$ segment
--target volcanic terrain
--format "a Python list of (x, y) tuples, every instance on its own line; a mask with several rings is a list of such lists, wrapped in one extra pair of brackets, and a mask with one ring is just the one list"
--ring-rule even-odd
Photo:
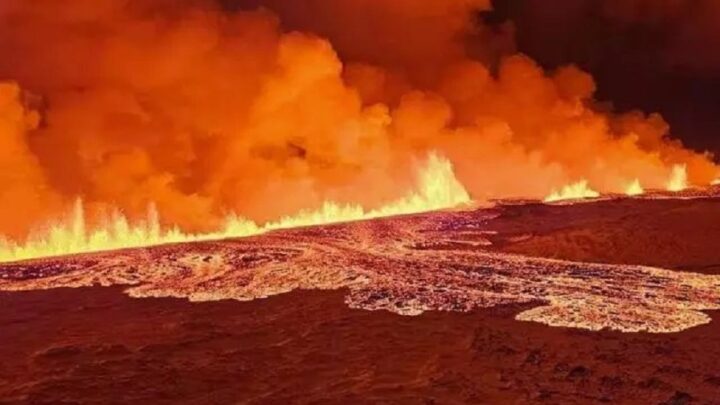
[(720, 350), (715, 343), (720, 327), (713, 318), (720, 307), (720, 200), (713, 189), (703, 192), (633, 198), (607, 198), (579, 203), (500, 202), (489, 208), (434, 213), (279, 231), (244, 239), (172, 245), (8, 264), (0, 267), (0, 298), (5, 309), (0, 315), (0, 398), (7, 402), (68, 403), (94, 401), (192, 403), (336, 403), (340, 402), (475, 403), (715, 403), (720, 397)]

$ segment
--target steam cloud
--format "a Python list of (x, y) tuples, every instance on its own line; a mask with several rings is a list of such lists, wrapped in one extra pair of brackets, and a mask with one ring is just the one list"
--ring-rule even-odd
[(687, 164), (691, 183), (709, 184), (719, 171), (709, 156), (688, 150), (668, 137), (668, 126), (660, 116), (633, 112), (618, 115), (592, 100), (595, 86), (591, 76), (570, 65), (549, 73), (525, 56), (513, 54), (512, 27), (485, 27), (476, 20), (476, 12), (490, 9), (489, 0), (344, 0), (240, 0), (236, 1), (114, 0), (6, 0), (0, 3), (0, 81), (0, 233), (17, 236), (60, 211), (79, 196), (97, 213), (118, 206), (131, 216), (144, 214), (149, 203), (155, 203), (164, 221), (195, 231), (213, 229), (231, 211), (262, 221), (320, 205), (325, 199), (375, 206), (400, 196), (410, 184), (417, 160), (435, 149), (453, 161), (459, 178), (476, 199), (503, 197), (544, 197), (552, 189), (586, 178), (596, 190), (621, 192), (637, 178), (645, 188), (664, 187), (674, 164)]

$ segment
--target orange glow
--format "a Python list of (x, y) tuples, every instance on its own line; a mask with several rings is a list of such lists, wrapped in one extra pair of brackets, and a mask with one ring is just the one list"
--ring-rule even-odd
[[(175, 1), (71, 0), (63, 1), (11, 1), (0, 9), (0, 235), (5, 235), (5, 258), (26, 257), (249, 234), (272, 228), (268, 224), (286, 217), (284, 227), (447, 207), (404, 195), (413, 185), (417, 163), (434, 150), (453, 164), (458, 182), (478, 201), (514, 198), (559, 200), (596, 197), (601, 193), (624, 193), (631, 178), (647, 189), (681, 189), (690, 184), (709, 184), (720, 172), (710, 155), (688, 149), (671, 137), (668, 125), (659, 114), (636, 111), (614, 111), (595, 101), (595, 80), (576, 66), (564, 66), (550, 72), (525, 55), (513, 54), (512, 32), (482, 25), (476, 14), (491, 7), (490, 0), (409, 1), (319, 0), (308, 2), (261, 0), (262, 9), (231, 10), (215, 0)], [(79, 197), (81, 213), (63, 214)], [(37, 232), (36, 224), (52, 224)]]
[(601, 194), (591, 188), (590, 188), (587, 180), (583, 180), (573, 184), (565, 186), (562, 189), (553, 191), (544, 201), (549, 203), (567, 200), (575, 200), (597, 198)]
[(671, 176), (667, 184), (667, 190), (673, 192), (677, 192), (682, 191), (688, 188), (688, 182), (687, 165), (673, 165)]
[(645, 192), (639, 180), (637, 179), (631, 183), (626, 189), (625, 194), (629, 196), (636, 196), (644, 194)]
[(163, 229), (155, 205), (150, 205), (146, 220), (133, 224), (123, 215), (117, 212), (96, 229), (87, 229), (85, 217), (85, 211), (81, 200), (77, 200), (68, 218), (47, 225), (44, 232), (32, 236), (24, 243), (19, 245), (0, 237), (0, 262), (6, 262), (63, 255), (186, 242), (214, 240), (252, 236), (275, 230), (316, 225), (354, 221), (391, 216), (419, 213), (455, 207), (472, 202), (468, 193), (455, 177), (452, 166), (449, 161), (432, 152), (418, 176), (416, 189), (400, 199), (373, 210), (367, 210), (359, 205), (344, 205), (326, 201), (319, 210), (306, 211), (261, 225), (234, 215), (228, 216), (221, 231), (198, 234), (183, 233), (178, 227)]

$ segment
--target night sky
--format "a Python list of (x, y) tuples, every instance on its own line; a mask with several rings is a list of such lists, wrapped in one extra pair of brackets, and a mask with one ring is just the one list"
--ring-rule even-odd
[(720, 156), (720, 28), (720, 2), (713, 0), (650, 1), (642, 0), (623, 0), (623, 4), (614, 0), (494, 0), (494, 13), (482, 15), (483, 20), (496, 24), (513, 24), (515, 31), (517, 50), (529, 55), (548, 69), (570, 63), (576, 64), (593, 74), (598, 86), (598, 99), (611, 102), (619, 110), (639, 109), (649, 112), (660, 112), (671, 125), (673, 137), (682, 139), (686, 145), (700, 150), (707, 149)]

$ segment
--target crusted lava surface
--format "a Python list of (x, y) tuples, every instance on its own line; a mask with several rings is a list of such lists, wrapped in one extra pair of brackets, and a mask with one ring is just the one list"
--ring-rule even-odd
[(148, 248), (4, 265), (0, 270), (3, 310), (0, 323), (3, 364), (0, 368), (0, 397), (9, 401), (62, 402), (150, 400), (157, 402), (326, 402), (387, 400), (393, 402), (569, 402), (710, 403), (720, 397), (719, 349), (713, 342), (720, 330), (713, 311), (720, 308), (720, 199), (698, 196), (688, 199), (614, 199), (573, 205), (509, 204), (467, 212), (447, 212), (275, 232), (254, 238)]

